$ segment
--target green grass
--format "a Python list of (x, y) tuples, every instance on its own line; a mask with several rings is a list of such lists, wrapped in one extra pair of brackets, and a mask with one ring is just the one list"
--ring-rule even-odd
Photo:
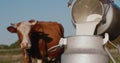
[(19, 49), (0, 49), (0, 63), (23, 63), (22, 55), (21, 54), (21, 50)]
[(23, 63), (23, 62), (22, 58), (14, 59), (15, 60), (11, 59), (13, 60), (9, 59), (5, 59), (4, 57), (4, 60), (1, 60), (0, 58), (0, 63)]
[(21, 52), (21, 50), (19, 49), (0, 49), (0, 55), (4, 55), (9, 54), (9, 55), (20, 54)]

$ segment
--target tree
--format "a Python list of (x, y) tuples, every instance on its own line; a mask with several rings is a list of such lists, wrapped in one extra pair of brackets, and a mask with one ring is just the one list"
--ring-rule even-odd
[(8, 49), (10, 47), (7, 45), (1, 44), (0, 47), (0, 49)]
[(14, 48), (19, 48), (20, 47), (18, 39), (16, 42), (11, 44), (11, 45), (8, 47), (13, 49)]

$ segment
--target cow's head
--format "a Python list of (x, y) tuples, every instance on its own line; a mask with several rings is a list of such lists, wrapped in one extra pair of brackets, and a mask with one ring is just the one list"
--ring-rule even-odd
[(20, 43), (21, 48), (25, 49), (29, 49), (31, 47), (30, 36), (30, 32), (32, 28), (37, 22), (38, 21), (33, 20), (29, 20), (31, 21), (25, 22), (25, 21), (17, 23), (18, 24), (10, 24), (12, 25), (8, 27), (7, 30), (12, 33), (17, 33), (19, 37)]

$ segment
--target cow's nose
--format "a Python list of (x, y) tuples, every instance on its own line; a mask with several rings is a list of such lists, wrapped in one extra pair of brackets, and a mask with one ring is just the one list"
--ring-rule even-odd
[(22, 49), (29, 49), (31, 46), (26, 42), (22, 42), (20, 45)]

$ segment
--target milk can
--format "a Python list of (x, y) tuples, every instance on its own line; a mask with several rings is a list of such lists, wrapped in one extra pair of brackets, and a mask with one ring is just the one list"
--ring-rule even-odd
[(110, 40), (114, 40), (120, 33), (120, 10), (111, 4), (113, 4), (114, 3), (110, 2), (112, 0), (76, 0), (73, 5), (71, 9), (71, 13), (72, 19), (74, 24), (77, 24), (85, 22), (98, 21), (99, 23), (95, 26), (97, 26), (96, 29), (95, 34), (98, 35), (102, 35), (102, 37), (105, 33), (109, 33), (110, 39)]
[(90, 36), (82, 35), (84, 36), (78, 36), (68, 37), (67, 40), (67, 48), (62, 56), (61, 63), (108, 63), (109, 61), (109, 59), (107, 53), (104, 51), (103, 46), (103, 39), (99, 36), (92, 36), (88, 35)]
[[(109, 63), (109, 56), (112, 60), (112, 56), (109, 53), (108, 49), (105, 47), (104, 46), (105, 42), (109, 41), (110, 40), (114, 40), (120, 33), (120, 24), (119, 26), (120, 20), (120, 13), (118, 9), (112, 5), (112, 4), (111, 0), (75, 0), (73, 4), (72, 4), (70, 8), (71, 8), (71, 13), (72, 21), (75, 26), (76, 30), (76, 35), (71, 37), (67, 37), (66, 40), (67, 38), (67, 47), (63, 55), (62, 54), (61, 62), (64, 63)], [(104, 40), (105, 35), (108, 38)], [(112, 62), (116, 63), (115, 61)], [(107, 35), (106, 34), (107, 32)]]

